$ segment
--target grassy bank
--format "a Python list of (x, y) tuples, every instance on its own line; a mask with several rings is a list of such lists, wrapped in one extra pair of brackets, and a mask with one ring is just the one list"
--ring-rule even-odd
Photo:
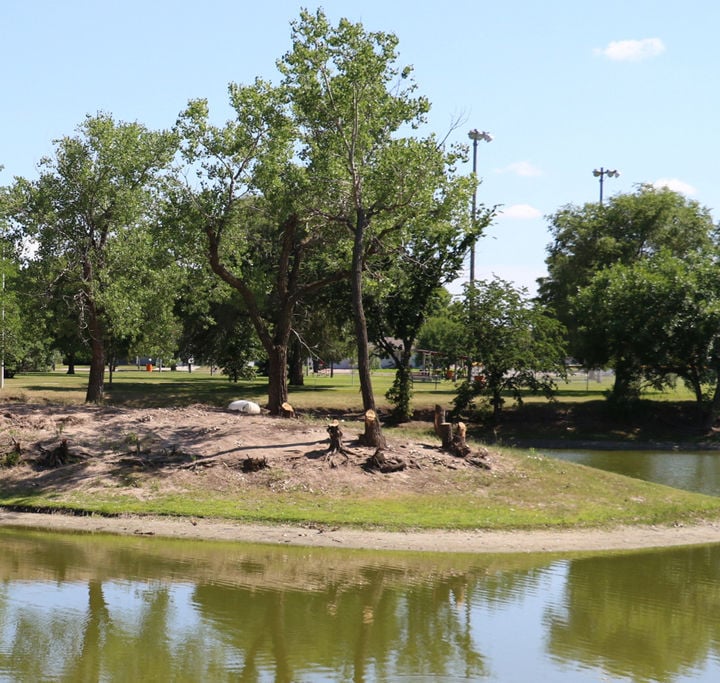
[(30, 510), (80, 511), (105, 515), (118, 515), (126, 513), (224, 519), (249, 522), (384, 528), (392, 530), (431, 529), (515, 529), (583, 527), (592, 528), (631, 524), (688, 524), (696, 521), (720, 518), (720, 498), (690, 493), (543, 457), (533, 452), (519, 452), (503, 449), (497, 456), (503, 465), (483, 474), (444, 472), (440, 485), (427, 492), (387, 493), (379, 474), (375, 491), (358, 491), (349, 486), (340, 491), (314, 492), (303, 486), (288, 488), (282, 486), (283, 472), (275, 469), (271, 475), (277, 486), (262, 485), (249, 490), (219, 492), (205, 487), (201, 476), (196, 483), (179, 490), (166, 491), (161, 478), (129, 476), (125, 482), (103, 493), (84, 494), (81, 482), (74, 488), (62, 487), (55, 491), (7, 491), (0, 487), (0, 505)]

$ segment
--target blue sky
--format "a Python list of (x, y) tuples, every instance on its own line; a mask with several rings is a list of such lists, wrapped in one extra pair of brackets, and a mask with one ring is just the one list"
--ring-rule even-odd
[[(720, 4), (712, 0), (544, 0), (412, 2), (404, 0), (329, 0), (321, 5), (333, 22), (343, 16), (363, 23), (367, 29), (393, 32), (399, 36), (400, 63), (414, 65), (419, 91), (433, 102), (429, 127), (442, 136), (460, 119), (449, 139), (466, 142), (469, 129), (488, 130), (495, 139), (478, 147), (479, 204), (501, 205), (502, 212), (476, 248), (476, 278), (489, 278), (494, 274), (533, 291), (535, 279), (544, 273), (545, 251), (550, 239), (545, 217), (564, 205), (598, 201), (600, 184), (591, 172), (598, 167), (620, 170), (621, 176), (605, 180), (604, 196), (633, 191), (640, 182), (667, 184), (710, 208), (716, 220), (720, 214), (719, 108)], [(0, 55), (3, 102), (0, 111), (0, 184), (9, 184), (14, 176), (34, 177), (39, 158), (52, 152), (52, 140), (72, 133), (85, 116), (104, 110), (120, 120), (139, 121), (152, 128), (170, 127), (189, 98), (206, 97), (218, 122), (225, 120), (228, 82), (250, 82), (257, 76), (276, 79), (275, 61), (289, 48), (290, 24), (302, 7), (317, 8), (309, 2), (218, 0), (3, 0), (0, 4)]]

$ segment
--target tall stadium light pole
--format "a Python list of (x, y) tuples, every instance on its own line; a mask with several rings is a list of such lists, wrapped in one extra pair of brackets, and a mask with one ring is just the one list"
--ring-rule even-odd
[[(493, 140), (492, 136), (486, 131), (480, 131), (473, 129), (468, 134), (469, 138), (473, 141), (473, 174), (477, 177), (477, 154), (478, 142), (481, 140), (489, 143)], [(469, 280), (471, 284), (475, 282), (475, 239), (472, 240), (470, 250), (470, 257)], [(474, 231), (476, 227), (476, 206), (477, 182), (473, 191), (472, 204), (472, 225)]]
[(621, 174), (616, 170), (604, 169), (602, 166), (600, 169), (596, 169), (593, 171), (593, 175), (599, 178), (599, 185), (600, 189), (599, 198), (599, 202), (602, 206), (603, 200), (603, 187), (604, 179), (607, 175), (608, 178), (617, 177)]

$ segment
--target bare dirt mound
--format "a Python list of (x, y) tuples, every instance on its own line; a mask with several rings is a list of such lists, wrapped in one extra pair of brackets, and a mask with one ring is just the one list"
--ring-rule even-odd
[(201, 405), (179, 408), (128, 409), (87, 406), (47, 406), (32, 404), (9, 404), (0, 412), (0, 484), (6, 492), (34, 490), (85, 491), (122, 487), (141, 497), (151, 480), (154, 495), (175, 490), (203, 487), (216, 492), (254, 486), (334, 492), (377, 486), (376, 476), (384, 476), (384, 490), (437, 491), (445, 484), (438, 472), (462, 468), (492, 467), (493, 454), (476, 451), (474, 461), (456, 457), (442, 451), (438, 440), (431, 433), (425, 438), (391, 437), (386, 456), (404, 463), (404, 469), (389, 475), (375, 475), (365, 467), (375, 450), (359, 445), (357, 438), (363, 429), (362, 421), (341, 423), (346, 453), (330, 453), (329, 421), (273, 418), (267, 415), (246, 415)]

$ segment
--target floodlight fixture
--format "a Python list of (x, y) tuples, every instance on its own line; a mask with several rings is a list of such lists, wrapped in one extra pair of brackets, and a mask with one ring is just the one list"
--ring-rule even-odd
[(486, 142), (490, 142), (493, 140), (493, 136), (489, 132), (485, 131), (480, 131), (476, 129), (472, 129), (468, 134), (469, 138), (476, 142), (481, 140)]
[(606, 169), (602, 167), (599, 169), (593, 169), (593, 176), (599, 178), (600, 192), (599, 198), (599, 202), (602, 206), (603, 200), (603, 184), (605, 176), (610, 177), (620, 177), (620, 172), (615, 169)]

